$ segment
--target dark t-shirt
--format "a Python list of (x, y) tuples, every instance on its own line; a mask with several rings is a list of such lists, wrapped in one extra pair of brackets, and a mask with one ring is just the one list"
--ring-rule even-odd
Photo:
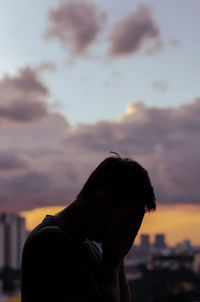
[(44, 219), (30, 234), (25, 243), (22, 256), (21, 275), (21, 302), (50, 302), (95, 301), (99, 301), (99, 290), (101, 283), (101, 273), (102, 265), (101, 254), (96, 245), (88, 239), (83, 242), (75, 236), (70, 231), (65, 229), (59, 218), (48, 214)]

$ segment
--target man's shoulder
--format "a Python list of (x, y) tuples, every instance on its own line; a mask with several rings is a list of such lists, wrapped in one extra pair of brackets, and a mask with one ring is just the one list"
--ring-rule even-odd
[(30, 233), (27, 239), (27, 241), (31, 241), (44, 240), (59, 240), (70, 241), (70, 237), (65, 233), (57, 226), (45, 226), (43, 227), (38, 229), (36, 228)]
[(63, 230), (58, 223), (52, 223), (52, 221), (47, 221), (49, 220), (45, 219), (33, 229), (26, 240), (24, 247), (26, 250), (30, 248), (32, 249), (35, 247), (39, 246), (41, 247), (45, 245), (48, 246), (52, 246), (52, 248), (61, 244), (62, 246), (67, 245), (73, 245), (73, 243), (69, 235), (65, 232)]
[(28, 255), (25, 258), (29, 257), (33, 255), (40, 255), (41, 260), (43, 253), (46, 257), (47, 252), (49, 257), (57, 256), (57, 258), (61, 258), (67, 255), (68, 257), (64, 259), (67, 262), (70, 258), (70, 261), (79, 259), (78, 262), (84, 263), (92, 267), (101, 265), (101, 255), (98, 249), (94, 243), (87, 238), (84, 242), (77, 240), (70, 231), (67, 231), (56, 217), (52, 217), (51, 215), (47, 215), (43, 221), (39, 225), (35, 227), (29, 235), (25, 243), (23, 250), (23, 256)]
[(94, 245), (90, 246), (90, 241), (78, 242), (69, 231), (69, 237), (66, 231), (58, 224), (56, 219), (52, 218), (52, 221), (46, 219), (33, 230), (27, 239), (24, 248), (22, 260), (22, 278), (23, 288), (26, 288), (26, 284), (32, 284), (33, 280), (38, 280), (38, 284), (34, 290), (33, 296), (40, 292), (44, 292), (46, 288), (50, 288), (57, 293), (59, 292), (65, 296), (75, 295), (77, 290), (81, 293), (95, 293), (96, 296), (98, 292), (98, 287), (101, 281), (101, 264), (94, 250)]

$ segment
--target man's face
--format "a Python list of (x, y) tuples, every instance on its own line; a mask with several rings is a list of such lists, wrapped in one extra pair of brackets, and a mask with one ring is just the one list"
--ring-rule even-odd
[(106, 206), (106, 207), (101, 206), (97, 207), (96, 212), (94, 216), (94, 221), (93, 238), (90, 239), (97, 241), (95, 242), (102, 242), (106, 235), (108, 230), (112, 227), (114, 230), (116, 227), (116, 231), (119, 231), (120, 229), (121, 228), (127, 224), (131, 224), (132, 221), (134, 225), (135, 220), (139, 217), (143, 218), (145, 211), (142, 207), (140, 207), (136, 206), (134, 200), (130, 201), (126, 200), (118, 204), (111, 203), (108, 199)]

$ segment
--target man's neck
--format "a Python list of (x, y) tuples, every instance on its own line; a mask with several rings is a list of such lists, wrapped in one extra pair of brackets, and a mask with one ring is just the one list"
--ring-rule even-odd
[(86, 212), (84, 216), (85, 208), (82, 206), (75, 200), (75, 201), (61, 211), (55, 214), (54, 216), (58, 218), (62, 223), (65, 229), (69, 231), (77, 238), (82, 241), (85, 241), (88, 236), (87, 228), (85, 222), (87, 219), (85, 215), (87, 215)]

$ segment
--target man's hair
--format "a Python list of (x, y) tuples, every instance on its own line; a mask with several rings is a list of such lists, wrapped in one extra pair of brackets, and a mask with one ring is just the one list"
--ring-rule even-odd
[(90, 200), (100, 191), (105, 191), (109, 193), (114, 203), (121, 203), (129, 201), (134, 203), (135, 205), (143, 208), (148, 211), (155, 210), (156, 208), (155, 198), (154, 191), (149, 178), (148, 173), (139, 163), (127, 157), (123, 158), (116, 153), (112, 152), (117, 156), (109, 157), (102, 161), (97, 167), (91, 174), (82, 189), (79, 193), (77, 197), (80, 200)]

